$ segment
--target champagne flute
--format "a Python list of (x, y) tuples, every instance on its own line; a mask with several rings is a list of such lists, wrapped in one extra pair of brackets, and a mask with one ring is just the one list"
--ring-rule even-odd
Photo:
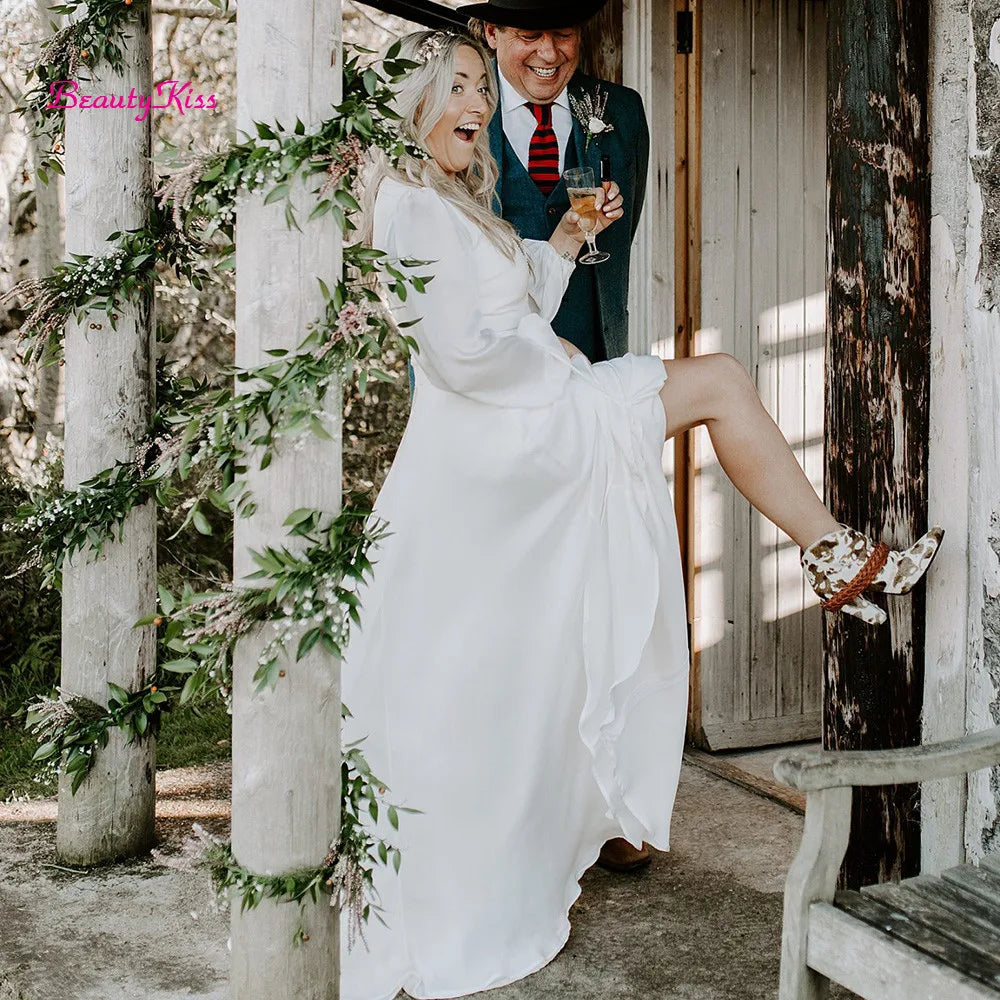
[(610, 259), (610, 254), (597, 249), (595, 232), (598, 221), (598, 210), (596, 206), (596, 196), (599, 189), (595, 184), (593, 169), (587, 168), (570, 168), (563, 173), (572, 209), (579, 215), (579, 227), (584, 233), (588, 246), (588, 252), (578, 259), (581, 264), (596, 264)]

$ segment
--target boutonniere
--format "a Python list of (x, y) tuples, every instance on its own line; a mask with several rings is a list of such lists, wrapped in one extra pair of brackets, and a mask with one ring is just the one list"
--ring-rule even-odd
[(571, 94), (569, 98), (572, 110), (585, 129), (585, 152), (589, 147), (590, 141), (600, 135), (614, 130), (614, 125), (607, 119), (606, 110), (608, 95), (598, 84), (594, 89), (593, 94), (585, 94), (579, 98)]

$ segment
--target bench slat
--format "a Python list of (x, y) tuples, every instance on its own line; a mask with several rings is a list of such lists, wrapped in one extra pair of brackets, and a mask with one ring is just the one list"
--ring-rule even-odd
[(942, 878), (949, 882), (958, 885), (975, 895), (994, 905), (1000, 902), (1000, 876), (984, 868), (970, 865), (963, 865), (942, 872)]
[(841, 891), (836, 894), (834, 904), (836, 908), (937, 959), (949, 967), (976, 979), (993, 989), (1000, 998), (1000, 959), (990, 959), (940, 933), (913, 921), (904, 914), (884, 905), (876, 899), (855, 891)]
[(889, 883), (864, 887), (861, 892), (895, 911), (900, 912), (914, 922), (941, 934), (997, 963), (1000, 971), (1000, 926), (984, 927), (964, 914), (958, 913), (948, 908), (904, 885)]
[(808, 964), (812, 969), (870, 1000), (997, 1000), (998, 991), (941, 963), (935, 959), (826, 903), (812, 903), (809, 912)]
[(990, 903), (978, 895), (970, 893), (961, 886), (931, 876), (921, 875), (904, 881), (900, 884), (919, 893), (933, 902), (973, 921), (988, 930), (1000, 929), (1000, 902)]

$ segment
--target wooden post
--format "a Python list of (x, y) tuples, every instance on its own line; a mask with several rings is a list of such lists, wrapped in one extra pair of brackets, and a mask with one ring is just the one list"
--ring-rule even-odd
[[(339, 836), (341, 766), (339, 664), (319, 647), (294, 663), (294, 644), (276, 687), (255, 695), (253, 677), (261, 650), (273, 633), (267, 626), (239, 643), (234, 658), (232, 848), (238, 863), (262, 874), (317, 868)], [(292, 193), (302, 231), (286, 227), (283, 202), (264, 207), (262, 194), (249, 198), (238, 208), (236, 285), (237, 365), (246, 368), (266, 363), (266, 349), (295, 350), (306, 336), (308, 323), (324, 314), (318, 276), (332, 288), (341, 268), (340, 235), (329, 216), (311, 223), (305, 190), (300, 186)], [(238, 81), (237, 128), (256, 136), (255, 120), (291, 128), (299, 117), (308, 130), (330, 115), (341, 94), (341, 5), (320, 0), (290, 0), (288, 4), (246, 3), (240, 6), (237, 58)], [(306, 901), (300, 923), (308, 939), (292, 946), (300, 921), (299, 905), (269, 899), (242, 913), (233, 906), (231, 985), (233, 1000), (335, 1000), (339, 994), (339, 914), (322, 895), (318, 903)], [(254, 567), (249, 552), (269, 546), (293, 548), (283, 523), (292, 510), (308, 506), (336, 515), (341, 501), (341, 392), (334, 384), (327, 393), (327, 425), (335, 441), (306, 437), (298, 450), (288, 442), (263, 473), (252, 460), (248, 481), (258, 505), (256, 514), (235, 524), (234, 577), (243, 584)]]
[[(106, 706), (109, 680), (131, 691), (143, 687), (155, 666), (155, 629), (134, 629), (134, 622), (156, 609), (155, 506), (149, 503), (132, 511), (124, 522), (121, 541), (107, 541), (96, 561), (86, 549), (67, 562), (63, 576), (62, 686)], [(154, 399), (151, 289), (139, 305), (123, 304), (114, 330), (106, 313), (95, 311), (67, 324), (65, 348), (66, 431), (65, 436), (65, 486), (70, 489), (117, 461), (133, 461), (138, 444), (148, 435)], [(128, 110), (66, 111), (66, 247), (70, 253), (103, 254), (109, 249), (104, 239), (112, 233), (145, 225), (153, 195), (149, 116), (140, 122)], [(155, 743), (151, 736), (126, 749), (127, 734), (112, 728), (108, 747), (97, 750), (92, 772), (73, 796), (69, 777), (60, 777), (56, 850), (63, 861), (88, 864), (144, 853), (154, 843)], [(142, 2), (128, 31), (121, 77), (102, 62), (88, 69), (88, 94), (151, 93), (151, 52), (149, 2)]]
[[(35, 278), (41, 278), (51, 273), (56, 264), (64, 259), (62, 224), (62, 206), (64, 199), (63, 177), (56, 173), (50, 174), (47, 185), (41, 182), (35, 173), (35, 187), (36, 230), (33, 250)], [(40, 458), (47, 438), (50, 434), (61, 437), (62, 429), (58, 419), (59, 400), (61, 384), (61, 367), (53, 364), (38, 368), (33, 431), (35, 458)], [(58, 28), (63, 16), (54, 14), (49, 10), (49, 0), (36, 0), (37, 19), (43, 32), (49, 34), (48, 23), (53, 20)], [(32, 141), (32, 155), (36, 168), (42, 154), (41, 142), (37, 139)]]
[(581, 67), (583, 71), (598, 78), (621, 84), (623, 77), (623, 0), (610, 0), (603, 9), (586, 23), (583, 29)]
[[(927, 109), (929, 47), (929, 0), (870, 0), (861, 8), (847, 0), (830, 0), (828, 10), (828, 119), (829, 260), (826, 395), (826, 497), (838, 519), (898, 547), (909, 542), (926, 528), (930, 351), (929, 180)], [(924, 645), (924, 587), (922, 583), (910, 597), (889, 599), (889, 625), (876, 629), (845, 615), (828, 616), (824, 740), (828, 749), (875, 749), (919, 743)], [(851, 842), (842, 875), (848, 887), (913, 874), (919, 863), (918, 789), (910, 787), (865, 790), (855, 795)]]

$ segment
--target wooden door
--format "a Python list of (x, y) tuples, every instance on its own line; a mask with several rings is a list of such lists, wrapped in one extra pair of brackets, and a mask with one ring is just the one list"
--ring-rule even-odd
[[(822, 495), (825, 288), (825, 217), (826, 93), (825, 6), (822, 0), (697, 0), (696, 23), (700, 121), (687, 149), (698, 180), (698, 232), (687, 267), (698, 277), (692, 284), (690, 353), (730, 352), (743, 362), (755, 378), (764, 403), (788, 439), (818, 492)], [(706, 430), (698, 429), (694, 438), (689, 467), (693, 529), (689, 548), (693, 663), (690, 737), (702, 747), (721, 749), (819, 738), (821, 730), (822, 660), (820, 609), (799, 568), (797, 546), (733, 490), (717, 462)]]

